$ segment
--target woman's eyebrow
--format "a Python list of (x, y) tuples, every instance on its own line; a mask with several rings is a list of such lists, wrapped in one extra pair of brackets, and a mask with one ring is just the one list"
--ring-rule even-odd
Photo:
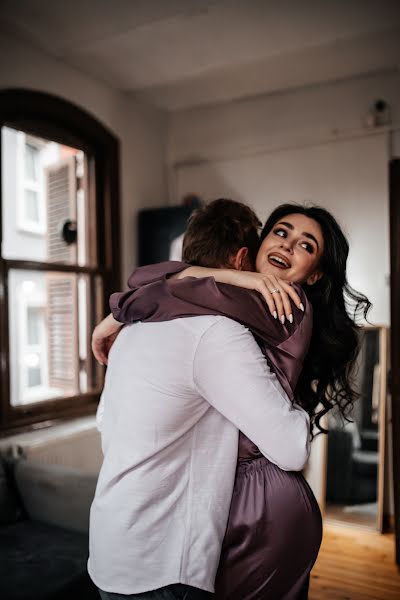
[[(302, 232), (301, 236), (302, 235), (314, 241), (316, 245), (318, 250), (319, 250), (319, 245), (317, 240), (313, 234), (306, 232)], [(290, 223), (282, 221), (278, 223), (281, 224), (292, 230), (294, 230), (294, 226)]]

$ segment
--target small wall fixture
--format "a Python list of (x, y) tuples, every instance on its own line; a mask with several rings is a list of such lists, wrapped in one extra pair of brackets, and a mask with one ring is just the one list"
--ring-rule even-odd
[(373, 104), (369, 110), (366, 114), (364, 120), (364, 125), (368, 128), (374, 128), (383, 126), (387, 126), (391, 124), (391, 107), (386, 101), (382, 99), (377, 99)]

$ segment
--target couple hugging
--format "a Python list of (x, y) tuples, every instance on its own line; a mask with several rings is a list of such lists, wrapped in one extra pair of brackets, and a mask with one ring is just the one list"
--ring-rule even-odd
[[(308, 458), (313, 430), (323, 430), (319, 419), (333, 408), (345, 415), (357, 396), (350, 383), (358, 348), (356, 316), (361, 310), (365, 317), (370, 306), (367, 298), (351, 289), (346, 278), (348, 243), (335, 218), (324, 208), (285, 204), (272, 211), (259, 237), (260, 222), (249, 206), (221, 198), (194, 212), (184, 235), (183, 262), (169, 262), (137, 268), (129, 279), (129, 291), (111, 295), (111, 314), (95, 328), (91, 344), (97, 360), (109, 364), (97, 418), (104, 456), (90, 518), (90, 550), (88, 570), (103, 600), (134, 598), (138, 600), (200, 600), (214, 597), (218, 600), (304, 600), (308, 597), (309, 576), (321, 544), (322, 526), (318, 504), (301, 472)], [(349, 316), (344, 300), (354, 304), (354, 316)]]

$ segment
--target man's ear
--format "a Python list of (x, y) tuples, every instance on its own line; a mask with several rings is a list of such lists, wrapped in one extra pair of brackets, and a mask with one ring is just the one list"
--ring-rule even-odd
[(323, 273), (317, 270), (318, 271), (314, 271), (306, 280), (306, 283), (311, 286), (312, 285), (313, 285), (322, 278), (323, 274)]
[(250, 270), (250, 264), (248, 256), (248, 248), (246, 247), (241, 247), (233, 258), (232, 265), (234, 269), (239, 270)]

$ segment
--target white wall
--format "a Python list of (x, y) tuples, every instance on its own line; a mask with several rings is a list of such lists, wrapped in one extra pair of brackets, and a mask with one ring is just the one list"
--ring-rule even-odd
[(341, 135), (359, 132), (363, 129), (364, 116), (374, 101), (382, 98), (392, 105), (392, 117), (400, 125), (400, 74), (396, 71), (383, 74), (274, 94), (202, 108), (180, 111), (171, 114), (169, 126), (168, 158), (171, 165), (184, 161), (224, 159), (308, 145), (318, 142), (334, 140)]
[(165, 204), (167, 200), (166, 194), (165, 159), (166, 128), (167, 124), (165, 114), (157, 110), (139, 104), (133, 98), (121, 93), (36, 49), (18, 40), (0, 34), (0, 88), (28, 88), (53, 94), (72, 102), (88, 111), (119, 138), (121, 146), (121, 248), (123, 281), (125, 282), (136, 260), (136, 213), (139, 208)]

